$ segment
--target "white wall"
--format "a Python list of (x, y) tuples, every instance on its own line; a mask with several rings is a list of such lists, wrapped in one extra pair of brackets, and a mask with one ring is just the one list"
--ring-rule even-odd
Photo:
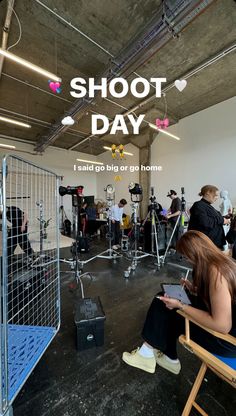
[[(130, 195), (128, 191), (128, 186), (130, 182), (139, 182), (139, 172), (131, 172), (133, 166), (139, 166), (139, 149), (135, 146), (131, 144), (125, 146), (125, 151), (133, 153), (133, 156), (125, 156), (125, 159), (121, 160), (119, 158), (119, 154), (117, 154), (117, 159), (113, 160), (112, 158), (111, 151), (108, 151), (99, 156), (99, 161), (103, 162), (105, 166), (113, 166), (119, 169), (118, 172), (110, 171), (112, 172), (106, 171), (97, 173), (97, 198), (104, 200), (105, 196), (104, 189), (108, 184), (113, 184), (115, 187), (115, 202), (117, 203), (121, 198), (125, 198), (128, 203), (124, 210), (125, 213), (129, 214), (131, 213), (130, 204)], [(115, 178), (117, 176), (121, 176), (121, 180), (116, 182)], [(127, 166), (127, 171), (121, 171), (121, 170), (123, 166)]]
[[(104, 189), (107, 184), (111, 183), (115, 186), (116, 192), (116, 203), (123, 197), (127, 200), (128, 204), (125, 209), (125, 213), (130, 213), (130, 195), (128, 191), (128, 186), (131, 181), (138, 182), (139, 176), (138, 172), (130, 173), (130, 166), (139, 166), (139, 149), (131, 144), (125, 146), (125, 150), (135, 155), (133, 156), (127, 156), (121, 161), (117, 153), (117, 160), (113, 160), (110, 151), (105, 152), (97, 157), (86, 154), (49, 147), (42, 156), (29, 154), (26, 152), (33, 152), (33, 146), (19, 142), (9, 141), (5, 139), (0, 139), (0, 143), (15, 145), (17, 149), (23, 152), (16, 152), (12, 151), (0, 150), (0, 157), (7, 153), (16, 155), (37, 165), (48, 169), (63, 177), (62, 186), (72, 185), (84, 185), (84, 195), (94, 195), (96, 199), (104, 200), (105, 196)], [(103, 162), (106, 168), (105, 172), (92, 172), (86, 171), (84, 172), (74, 171), (74, 163), (76, 166), (84, 164), (75, 160), (78, 158)], [(71, 219), (71, 196), (63, 196), (62, 204), (63, 203), (67, 216)], [(118, 172), (111, 171), (107, 171), (107, 166), (117, 166)], [(127, 166), (127, 171), (123, 172), (119, 171), (121, 166)], [(115, 181), (115, 176), (121, 176), (121, 181)]]
[[(160, 133), (154, 141), (151, 150), (151, 165), (162, 165), (163, 169), (161, 172), (152, 172), (151, 179), (152, 186), (155, 186), (155, 193), (160, 203), (165, 207), (170, 206), (170, 199), (166, 197), (168, 189), (173, 189), (180, 193), (181, 186), (185, 188), (186, 198), (188, 205), (199, 199), (198, 193), (203, 185), (210, 184), (217, 186), (220, 190), (225, 189), (229, 191), (230, 197), (234, 207), (236, 204), (236, 126), (235, 122), (236, 116), (236, 97), (235, 97), (190, 116), (183, 119), (177, 124), (167, 130), (180, 137), (182, 141), (177, 141), (165, 135)], [(214, 205), (218, 208), (220, 200)]]
[[(49, 147), (42, 156), (29, 154), (26, 152), (33, 152), (33, 146), (19, 142), (8, 141), (0, 138), (0, 142), (6, 144), (15, 145), (18, 150), (21, 150), (25, 152), (19, 152), (9, 151), (1, 149), (0, 152), (0, 157), (7, 153), (16, 155), (24, 159), (32, 162), (41, 167), (47, 168), (63, 178), (62, 185), (65, 186), (72, 185), (70, 186), (83, 185), (84, 187), (84, 195), (96, 195), (97, 189), (97, 178), (95, 172), (79, 172), (74, 171), (74, 164), (78, 165), (82, 162), (76, 162), (76, 158), (79, 158), (96, 160), (96, 157), (86, 154)], [(71, 211), (72, 201), (71, 196), (68, 195), (63, 197), (62, 203), (63, 203), (67, 216), (71, 219)]]

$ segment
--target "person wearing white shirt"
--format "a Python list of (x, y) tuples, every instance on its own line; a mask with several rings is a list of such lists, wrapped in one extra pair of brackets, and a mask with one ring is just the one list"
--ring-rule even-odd
[(113, 249), (117, 249), (119, 248), (120, 230), (120, 226), (122, 223), (123, 208), (127, 203), (126, 199), (121, 199), (119, 203), (112, 206), (111, 211), (111, 221), (112, 241), (112, 247)]
[[(229, 198), (229, 194), (227, 190), (223, 190), (220, 192), (220, 196), (222, 200), (222, 201), (219, 207), (220, 209), (221, 215), (224, 217), (230, 216), (231, 213), (232, 215), (232, 204), (230, 199)], [(230, 228), (230, 224), (226, 224), (223, 226), (224, 230), (226, 236)], [(224, 246), (224, 251), (228, 250), (228, 244), (227, 242)]]

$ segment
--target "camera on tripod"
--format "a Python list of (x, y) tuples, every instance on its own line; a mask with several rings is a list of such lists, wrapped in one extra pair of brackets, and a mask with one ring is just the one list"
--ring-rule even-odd
[(148, 207), (148, 211), (150, 211), (154, 210), (158, 216), (162, 210), (162, 206), (157, 202), (156, 196), (154, 196), (154, 187), (151, 187), (151, 197), (149, 199), (151, 202)]
[(158, 202), (157, 204), (156, 197), (154, 195), (154, 187), (151, 187), (151, 197), (148, 199), (152, 202), (151, 203), (150, 205), (152, 209), (156, 209), (158, 206)]

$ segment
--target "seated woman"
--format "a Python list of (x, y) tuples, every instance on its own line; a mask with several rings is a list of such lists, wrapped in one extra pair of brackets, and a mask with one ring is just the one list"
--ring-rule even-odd
[[(175, 374), (180, 373), (181, 365), (177, 355), (176, 345), (179, 335), (184, 333), (184, 319), (177, 313), (177, 309), (183, 310), (198, 323), (218, 332), (225, 334), (229, 333), (236, 337), (236, 263), (222, 252), (205, 234), (194, 230), (186, 232), (177, 243), (177, 251), (186, 257), (193, 267), (193, 283), (181, 280), (186, 287), (192, 305), (183, 304), (178, 300), (168, 297), (163, 293), (154, 298), (148, 311), (142, 333), (144, 344), (132, 353), (124, 352), (122, 358), (127, 364), (141, 369), (150, 373), (154, 373), (156, 364)], [(227, 357), (236, 357), (236, 347), (223, 340), (217, 338), (195, 325), (191, 323), (191, 338), (211, 353)]]

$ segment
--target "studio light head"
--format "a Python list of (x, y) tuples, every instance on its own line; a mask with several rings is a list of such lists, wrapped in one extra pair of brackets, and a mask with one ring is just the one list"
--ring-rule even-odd
[(128, 187), (130, 194), (135, 195), (142, 195), (142, 189), (141, 185), (137, 183), (131, 182)]
[(143, 197), (142, 194), (142, 189), (141, 185), (137, 183), (131, 182), (128, 187), (129, 191), (131, 195), (131, 201), (137, 203), (141, 202)]
[(106, 187), (105, 189), (104, 187), (104, 191), (109, 194), (113, 194), (115, 191), (115, 189), (113, 185), (112, 184), (108, 184)]
[(78, 186), (69, 186), (65, 187), (61, 186), (59, 188), (59, 193), (61, 196), (68, 195), (72, 195), (83, 196), (83, 191), (84, 187), (80, 185)]
[(109, 201), (114, 200), (115, 196), (115, 189), (113, 185), (112, 184), (108, 184), (104, 189), (104, 190), (106, 194), (106, 199)]

